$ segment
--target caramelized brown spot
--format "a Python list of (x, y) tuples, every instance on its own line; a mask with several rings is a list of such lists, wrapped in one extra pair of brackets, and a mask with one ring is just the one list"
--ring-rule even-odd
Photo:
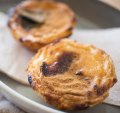
[(70, 31), (74, 28), (72, 27), (70, 27), (69, 26), (68, 31)]
[(20, 38), (19, 39), (19, 40), (21, 43), (24, 42), (22, 37)]
[(38, 23), (31, 20), (23, 16), (19, 16), (20, 22), (24, 29), (29, 30), (33, 28), (38, 26), (39, 24)]
[(30, 75), (28, 75), (28, 81), (31, 86), (32, 83), (32, 76)]
[(100, 87), (99, 88), (96, 84), (94, 87), (94, 89), (99, 97), (101, 95), (107, 90), (107, 87), (106, 86)]
[(82, 70), (77, 70), (79, 71), (76, 71), (75, 75), (83, 75)]
[(63, 52), (61, 56), (59, 57), (58, 57), (57, 61), (51, 64), (48, 64), (44, 62), (43, 63), (41, 67), (41, 70), (44, 76), (45, 75), (46, 76), (55, 75), (59, 73), (63, 73), (68, 70), (73, 59), (73, 55), (74, 57), (73, 53), (69, 52)]
[(11, 23), (9, 21), (7, 24), (10, 29), (11, 27)]
[(94, 90), (96, 91), (97, 95), (100, 95), (100, 90), (97, 85), (94, 85)]
[(113, 80), (114, 85), (117, 81), (117, 79), (115, 77)]

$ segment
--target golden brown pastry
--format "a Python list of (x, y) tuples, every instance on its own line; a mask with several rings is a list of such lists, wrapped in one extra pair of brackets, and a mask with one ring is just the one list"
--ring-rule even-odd
[(30, 49), (35, 50), (37, 50), (45, 45), (55, 41), (56, 40), (64, 38), (66, 38), (70, 35), (72, 34), (72, 30), (76, 22), (75, 15), (73, 12), (66, 4), (57, 2), (50, 0), (27, 0), (29, 1), (25, 1), (18, 5), (13, 12), (12, 15), (9, 20), (8, 25), (14, 37), (18, 40), (24, 45)]
[(115, 84), (117, 80), (115, 75), (115, 71), (113, 63), (109, 55), (108, 55), (103, 51), (91, 45), (89, 45), (79, 44), (75, 42), (68, 39), (62, 39), (62, 40), (55, 43), (52, 43), (41, 49), (38, 52), (32, 59), (29, 63), (27, 71), (29, 76), (28, 77), (29, 82), (34, 90), (44, 98), (47, 102), (48, 103), (58, 108), (58, 109), (67, 110), (74, 110), (83, 109), (94, 106), (95, 105), (102, 102), (107, 97), (109, 93), (109, 89)]

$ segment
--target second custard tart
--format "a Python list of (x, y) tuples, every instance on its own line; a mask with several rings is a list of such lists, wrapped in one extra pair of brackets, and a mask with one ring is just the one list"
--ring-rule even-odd
[(13, 11), (8, 23), (10, 29), (14, 37), (18, 40), (24, 45), (30, 49), (35, 50), (37, 50), (45, 45), (55, 41), (56, 40), (60, 39), (65, 38), (72, 34), (72, 30), (76, 22), (75, 15), (74, 13), (66, 4), (57, 2), (50, 0), (27, 0), (29, 1), (25, 1), (18, 5)]
[(100, 103), (108, 96), (110, 88), (115, 84), (116, 80), (115, 71), (113, 63), (109, 55), (108, 55), (103, 51), (91, 45), (89, 45), (79, 44), (73, 41), (67, 39), (63, 39), (58, 42), (49, 44), (38, 51), (38, 53), (33, 57), (28, 66), (28, 70), (29, 78), (28, 77), (29, 82), (35, 91), (36, 91), (50, 104), (58, 108), (58, 109), (67, 110), (75, 110), (88, 108)]

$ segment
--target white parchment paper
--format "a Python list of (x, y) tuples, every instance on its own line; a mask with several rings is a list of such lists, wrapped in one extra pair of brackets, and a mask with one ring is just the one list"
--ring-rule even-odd
[(5, 15), (2, 13), (0, 13), (0, 71), (4, 72), (5, 73), (12, 78), (22, 83), (26, 84), (28, 83), (26, 71), (25, 72), (27, 65), (28, 61), (29, 61), (34, 54), (34, 53), (28, 50), (24, 47), (18, 42), (13, 38), (8, 28), (7, 27), (7, 19), (6, 15)]

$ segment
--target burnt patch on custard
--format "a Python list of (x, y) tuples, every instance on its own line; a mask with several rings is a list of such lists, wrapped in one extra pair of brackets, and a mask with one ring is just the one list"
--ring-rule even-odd
[(38, 23), (26, 17), (20, 15), (19, 17), (20, 21), (20, 23), (25, 30), (29, 30), (33, 28), (38, 27), (40, 25)]
[(96, 85), (94, 85), (94, 90), (96, 91), (97, 95), (101, 95), (100, 88)]
[(44, 62), (43, 63), (41, 67), (41, 72), (42, 70), (43, 75), (48, 76), (54, 75), (66, 72), (69, 68), (72, 62), (74, 55), (73, 53), (69, 52), (63, 52), (61, 56), (58, 57), (57, 61), (51, 64), (48, 64)]
[(70, 38), (71, 34), (72, 36), (72, 31), (71, 33), (61, 38)]
[(28, 75), (28, 81), (31, 86), (32, 83), (32, 76), (30, 75)]
[(7, 25), (10, 29), (11, 28), (11, 24), (12, 23), (8, 22)]
[(79, 70), (75, 72), (75, 75), (84, 75), (82, 71), (83, 70)]
[(21, 38), (23, 37), (19, 38), (19, 40), (22, 44), (24, 42), (23, 38)]
[(29, 39), (24, 38), (26, 37), (22, 37), (18, 39), (20, 40), (19, 41), (22, 43), (26, 41), (29, 42)]
[(94, 89), (96, 92), (98, 96), (100, 96), (105, 92), (106, 92), (108, 88), (106, 86), (100, 87), (99, 87), (96, 85), (94, 85)]
[(113, 80), (114, 85), (117, 81), (117, 79), (115, 77)]
[(80, 69), (76, 71), (75, 74), (75, 75), (79, 77), (77, 78), (88, 84), (92, 83), (89, 81), (91, 81), (90, 78), (85, 75), (82, 69)]

